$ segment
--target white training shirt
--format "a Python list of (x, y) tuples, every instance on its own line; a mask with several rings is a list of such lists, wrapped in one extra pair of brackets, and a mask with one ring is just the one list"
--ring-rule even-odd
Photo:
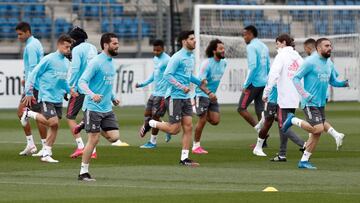
[(287, 108), (298, 108), (300, 100), (300, 96), (295, 88), (293, 82), (293, 78), (295, 74), (299, 69), (303, 62), (302, 58), (297, 51), (296, 51), (290, 46), (279, 49), (277, 54), (271, 66), (267, 84), (264, 90), (263, 96), (268, 98), (271, 91), (274, 85), (277, 85), (278, 96), (277, 100), (278, 104), (282, 109)]

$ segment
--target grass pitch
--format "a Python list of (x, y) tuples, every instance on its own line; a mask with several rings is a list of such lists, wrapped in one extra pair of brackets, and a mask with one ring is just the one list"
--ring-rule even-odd
[[(270, 131), (269, 147), (263, 151), (270, 157), (255, 157), (248, 145), (256, 142), (256, 132), (236, 113), (236, 107), (232, 105), (221, 106), (221, 123), (217, 126), (206, 125), (201, 144), (209, 151), (208, 155), (189, 155), (202, 165), (197, 168), (185, 168), (178, 165), (181, 147), (181, 134), (173, 137), (170, 143), (164, 143), (164, 132), (158, 135), (158, 149), (140, 149), (139, 146), (149, 140), (149, 133), (145, 139), (138, 138), (137, 132), (142, 122), (143, 108), (137, 107), (115, 108), (119, 120), (121, 139), (129, 143), (130, 147), (112, 147), (105, 139), (101, 139), (97, 150), (99, 158), (90, 162), (90, 172), (97, 180), (96, 182), (84, 183), (77, 181), (81, 158), (75, 159), (68, 158), (76, 147), (66, 123), (62, 120), (57, 141), (53, 148), (54, 158), (60, 160), (58, 164), (41, 163), (39, 158), (17, 156), (25, 145), (25, 139), (14, 110), (1, 110), (0, 115), (0, 202), (167, 202), (356, 202), (360, 202), (360, 103), (339, 103), (329, 103), (326, 109), (326, 117), (335, 129), (346, 134), (343, 148), (337, 152), (334, 140), (329, 134), (323, 134), (317, 149), (312, 157), (312, 161), (319, 169), (314, 171), (297, 169), (297, 163), (301, 156), (297, 146), (289, 141), (288, 148), (288, 163), (272, 163), (268, 160), (277, 153), (279, 142), (279, 138), (276, 124)], [(40, 138), (33, 122), (32, 124), (35, 141), (39, 144)], [(268, 185), (277, 188), (279, 192), (262, 192)], [(299, 135), (306, 139), (307, 133), (293, 127)], [(298, 110), (297, 115), (303, 117), (302, 111)], [(86, 135), (82, 134), (85, 141)]]

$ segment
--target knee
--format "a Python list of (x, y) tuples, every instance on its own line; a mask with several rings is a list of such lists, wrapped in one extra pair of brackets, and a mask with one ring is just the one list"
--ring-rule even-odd
[(209, 122), (210, 124), (215, 126), (219, 124), (221, 122), (218, 120), (210, 120)]
[(59, 125), (57, 121), (50, 121), (48, 122), (49, 126), (50, 127), (54, 129), (58, 129)]
[(320, 126), (318, 126), (314, 127), (314, 130), (312, 134), (317, 135), (317, 134), (320, 135), (324, 130), (324, 126), (322, 125)]
[(109, 137), (106, 139), (111, 143), (113, 143), (117, 141), (118, 139), (119, 141), (120, 136), (118, 135), (119, 136)]

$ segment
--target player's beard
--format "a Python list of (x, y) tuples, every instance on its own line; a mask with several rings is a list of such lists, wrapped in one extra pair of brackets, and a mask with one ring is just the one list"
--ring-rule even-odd
[(226, 58), (225, 57), (225, 54), (224, 54), (221, 52), (216, 52), (215, 54), (217, 58), (222, 59)]
[(117, 56), (118, 54), (117, 50), (115, 49), (109, 49), (108, 51), (111, 56)]
[(331, 56), (331, 52), (327, 52), (320, 54), (325, 58), (329, 58)]

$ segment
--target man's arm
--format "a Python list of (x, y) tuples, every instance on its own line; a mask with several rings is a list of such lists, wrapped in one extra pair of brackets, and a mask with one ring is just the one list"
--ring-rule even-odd
[(311, 64), (310, 64), (307, 62), (305, 62), (300, 68), (298, 72), (297, 72), (293, 78), (293, 82), (296, 89), (302, 98), (303, 98), (307, 101), (310, 101), (313, 96), (308, 92), (304, 89), (301, 83), (301, 79), (306, 75), (312, 70)]
[(69, 83), (70, 87), (74, 89), (74, 91), (78, 91), (77, 88), (78, 87), (75, 87), (76, 82), (78, 81), (81, 75), (80, 75), (81, 57), (76, 48), (72, 53), (71, 71), (71, 77), (70, 75)]
[(147, 80), (142, 83), (138, 84), (137, 82), (136, 87), (136, 88), (143, 87), (145, 87), (150, 84), (154, 81), (154, 73), (152, 73)]
[(177, 81), (175, 77), (174, 76), (176, 71), (179, 64), (179, 61), (175, 58), (171, 58), (164, 72), (164, 79), (168, 81), (170, 85), (185, 92), (187, 91), (188, 93), (189, 89), (189, 88)]
[(341, 81), (337, 80), (338, 73), (337, 72), (333, 66), (331, 69), (331, 71), (329, 83), (331, 86), (336, 87), (348, 87), (349, 85), (348, 80)]
[(272, 89), (276, 84), (281, 73), (283, 65), (282, 61), (281, 56), (279, 53), (275, 58), (273, 63), (270, 69), (270, 71), (268, 79), (266, 86), (264, 90), (263, 97), (264, 101), (265, 99), (266, 101), (270, 94)]
[(247, 55), (248, 66), (249, 72), (247, 78), (245, 82), (244, 86), (245, 90), (252, 82), (255, 76), (255, 70), (257, 66), (257, 64), (256, 49), (252, 46), (248, 46), (246, 47)]
[(23, 102), (24, 102), (26, 106), (31, 106), (34, 99), (33, 92), (35, 83), (37, 79), (38, 78), (46, 71), (48, 62), (47, 59), (48, 58), (43, 58), (37, 66), (33, 69), (28, 78), (25, 85), (25, 93), (26, 97), (24, 97)]

